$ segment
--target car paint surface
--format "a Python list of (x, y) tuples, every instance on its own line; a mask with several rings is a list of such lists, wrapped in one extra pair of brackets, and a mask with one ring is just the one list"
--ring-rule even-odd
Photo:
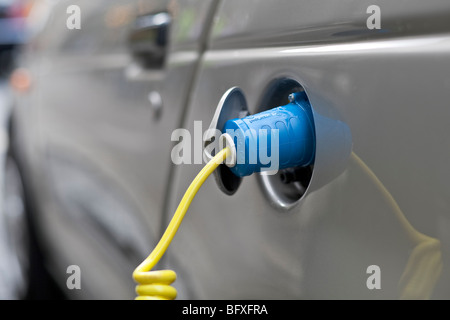
[[(77, 264), (83, 271), (83, 291), (68, 293), (80, 298), (133, 298), (132, 269), (151, 251), (187, 187), (203, 165), (195, 164), (174, 166), (171, 162), (171, 133), (180, 126), (194, 132), (194, 121), (201, 121), (205, 131), (224, 92), (237, 85), (245, 93), (251, 114), (258, 111), (270, 84), (281, 78), (293, 79), (305, 89), (315, 113), (317, 146), (313, 175), (306, 194), (287, 210), (278, 207), (268, 200), (257, 175), (245, 178), (234, 196), (224, 195), (211, 177), (200, 190), (162, 264), (178, 272), (179, 299), (301, 299), (347, 299), (448, 298), (448, 257), (449, 197), (448, 191), (450, 150), (446, 136), (450, 117), (448, 105), (450, 88), (448, 55), (450, 48), (447, 19), (450, 7), (446, 1), (357, 1), (332, 2), (278, 1), (247, 0), (150, 2), (124, 1), (79, 1), (85, 21), (80, 31), (65, 30), (65, 1), (56, 8), (46, 30), (38, 40), (44, 49), (28, 52), (36, 85), (29, 97), (20, 97), (17, 121), (24, 129), (23, 138), (30, 177), (38, 200), (40, 228), (48, 246), (52, 270), (64, 280), (66, 265)], [(163, 10), (168, 6), (174, 16), (166, 64), (161, 70), (143, 70), (132, 63), (124, 40), (136, 13)], [(351, 132), (352, 153), (339, 165), (330, 150), (326, 124), (318, 121), (321, 117), (346, 124)], [(375, 4), (381, 8), (382, 30), (367, 29), (368, 7)], [(369, 267), (375, 265), (381, 269), (381, 289), (368, 289)], [(151, 91), (161, 94), (163, 105), (160, 117), (156, 115), (146, 97)], [(143, 3), (150, 5), (143, 9), (138, 6)]]

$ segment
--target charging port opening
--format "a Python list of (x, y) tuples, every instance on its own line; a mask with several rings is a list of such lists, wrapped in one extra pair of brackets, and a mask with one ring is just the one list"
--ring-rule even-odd
[[(293, 207), (304, 195), (310, 183), (314, 168), (314, 164), (304, 167), (298, 167), (279, 170), (276, 174), (269, 174), (261, 173), (257, 175), (261, 186), (270, 203), (274, 206), (281, 209), (287, 210)], [(256, 112), (261, 112), (272, 108), (275, 106), (281, 106), (289, 103), (289, 94), (297, 92), (304, 92), (304, 88), (295, 80), (285, 77), (281, 77), (272, 81), (267, 87), (258, 106), (260, 106)]]

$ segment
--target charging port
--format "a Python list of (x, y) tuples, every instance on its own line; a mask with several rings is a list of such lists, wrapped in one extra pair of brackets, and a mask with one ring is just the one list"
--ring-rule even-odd
[[(275, 207), (280, 209), (287, 210), (293, 207), (302, 197), (305, 193), (310, 183), (314, 169), (314, 161), (306, 166), (299, 166), (291, 167), (279, 170), (276, 174), (271, 175), (263, 173), (257, 175), (261, 187), (270, 203)], [(304, 89), (297, 81), (290, 78), (286, 78), (282, 77), (274, 80), (268, 85), (258, 105), (261, 107), (256, 112), (262, 112), (277, 106), (285, 105), (289, 102), (289, 98), (292, 93), (302, 92), (309, 103), (309, 100)]]
[[(245, 98), (241, 90), (236, 87), (232, 88), (225, 93), (220, 101), (208, 131), (212, 133), (206, 136), (204, 147), (205, 156), (210, 160), (213, 156), (219, 142), (227, 140), (229, 144), (233, 145), (234, 163), (223, 164), (216, 170), (215, 175), (219, 188), (228, 195), (234, 194), (242, 181), (242, 177), (257, 173), (270, 202), (278, 204), (283, 208), (287, 208), (301, 198), (308, 186), (311, 179), (314, 165), (315, 149), (315, 131), (312, 110), (305, 92), (299, 83), (294, 80), (283, 78), (274, 81), (267, 89), (259, 108), (255, 114), (249, 115)], [(269, 164), (262, 161), (270, 156), (276, 156), (275, 167), (270, 160)], [(216, 135), (218, 130), (221, 134), (221, 140)], [(273, 174), (274, 168), (278, 173)]]

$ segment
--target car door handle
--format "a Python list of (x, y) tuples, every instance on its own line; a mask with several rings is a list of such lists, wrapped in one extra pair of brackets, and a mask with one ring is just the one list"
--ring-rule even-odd
[(137, 17), (128, 38), (128, 45), (134, 60), (141, 68), (148, 69), (159, 69), (163, 68), (168, 44), (168, 32), (171, 21), (171, 17), (169, 13), (165, 12), (158, 12)]

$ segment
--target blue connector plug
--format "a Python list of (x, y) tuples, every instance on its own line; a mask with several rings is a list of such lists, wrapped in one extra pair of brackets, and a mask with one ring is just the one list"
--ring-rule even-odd
[(299, 92), (289, 95), (290, 103), (284, 106), (280, 106), (260, 113), (241, 118), (233, 119), (226, 122), (222, 130), (222, 140), (235, 151), (231, 161), (226, 162), (232, 172), (239, 177), (248, 176), (255, 172), (260, 172), (266, 170), (276, 170), (294, 167), (313, 165), (315, 154), (315, 130), (312, 109), (305, 93)]

